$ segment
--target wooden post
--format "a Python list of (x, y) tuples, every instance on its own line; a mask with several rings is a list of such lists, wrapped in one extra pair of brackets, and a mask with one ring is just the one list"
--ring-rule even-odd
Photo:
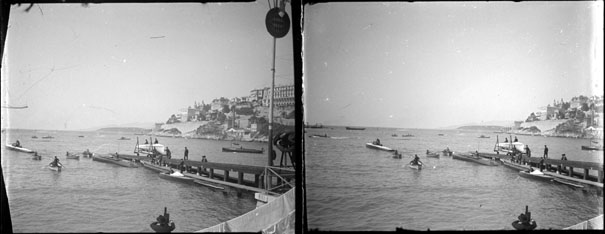
[(568, 172), (568, 176), (573, 177), (573, 167), (570, 167)]
[(557, 165), (557, 174), (561, 174), (561, 169), (562, 171), (561, 165)]
[(244, 174), (243, 172), (238, 172), (238, 184), (243, 184), (243, 180)]
[(598, 179), (597, 179), (599, 183), (603, 183), (604, 170), (603, 172), (603, 170), (598, 170)]
[(227, 181), (229, 177), (229, 171), (228, 170), (224, 170), (224, 181)]
[(260, 175), (256, 174), (254, 176), (254, 183), (258, 188), (259, 184), (259, 176)]
[(258, 175), (254, 176), (259, 178), (258, 183), (258, 188), (263, 189), (264, 185), (263, 187), (264, 176)]
[(212, 179), (214, 175), (214, 169), (213, 168), (209, 168), (209, 178), (211, 178)]
[(588, 168), (584, 168), (584, 180), (588, 180), (589, 170)]

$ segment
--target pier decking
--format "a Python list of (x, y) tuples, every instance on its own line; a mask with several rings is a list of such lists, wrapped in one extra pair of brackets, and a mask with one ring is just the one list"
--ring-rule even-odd
[[(280, 182), (274, 183), (272, 179), (265, 178), (267, 174), (267, 167), (247, 165), (207, 162), (184, 160), (184, 175), (198, 180), (206, 182), (215, 187), (227, 186), (233, 189), (272, 194), (280, 194), (274, 191), (269, 191), (271, 188), (280, 186)], [(172, 168), (178, 168), (182, 161), (181, 159), (162, 159), (166, 166), (151, 164), (151, 158), (146, 156), (126, 155), (119, 155), (119, 157), (137, 161), (145, 161), (149, 168), (161, 172), (169, 170)], [(280, 168), (270, 167), (273, 174), (268, 177), (280, 177), (287, 180), (292, 180), (295, 176), (294, 170), (290, 168)], [(254, 175), (254, 181), (244, 180), (244, 174)], [(230, 176), (230, 172), (237, 173), (236, 179)], [(222, 172), (222, 174), (214, 172)], [(270, 185), (265, 187), (265, 184)]]
[[(563, 160), (551, 159), (544, 159), (544, 174), (555, 177), (573, 181), (601, 188), (603, 188), (603, 181), (604, 177), (603, 164), (588, 162)], [(525, 170), (530, 168), (528, 166), (539, 167), (539, 163), (542, 157), (532, 157), (522, 156), (521, 161), (527, 162), (524, 164), (510, 162), (511, 157), (510, 155), (489, 153), (479, 153), (480, 156), (488, 158), (497, 158), (504, 162), (504, 164), (510, 167), (517, 167), (517, 169)], [(595, 175), (591, 175), (590, 171), (596, 171)], [(582, 171), (573, 171), (576, 170), (584, 170)]]

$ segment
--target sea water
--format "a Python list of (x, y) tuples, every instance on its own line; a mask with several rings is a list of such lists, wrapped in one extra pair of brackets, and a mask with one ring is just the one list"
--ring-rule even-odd
[[(54, 131), (16, 130), (7, 130), (2, 135), (2, 142), (9, 144), (19, 139), (23, 147), (38, 151), (42, 157), (41, 161), (32, 160), (32, 155), (2, 148), (2, 170), (6, 187), (13, 229), (14, 232), (154, 232), (149, 226), (159, 215), (163, 214), (165, 206), (176, 226), (175, 232), (190, 232), (200, 230), (234, 218), (254, 209), (256, 204), (253, 193), (243, 193), (240, 197), (193, 184), (187, 184), (159, 178), (158, 173), (142, 167), (130, 168), (94, 161), (89, 158), (81, 158), (77, 160), (64, 158), (66, 152), (80, 153), (87, 149), (95, 153), (114, 153), (133, 154), (137, 136), (141, 143), (150, 136), (139, 136), (128, 133)], [(223, 141), (158, 137), (159, 143), (168, 146), (172, 152), (172, 158), (182, 158), (186, 146), (189, 150), (189, 160), (200, 160), (203, 154), (211, 162), (264, 166), (267, 161), (267, 154), (221, 153), (222, 147), (229, 147), (231, 142)], [(64, 166), (61, 172), (49, 170), (47, 166), (56, 155)], [(247, 148), (267, 148), (267, 143), (251, 142), (241, 142), (240, 145)], [(53, 136), (53, 139), (42, 139), (47, 135)], [(126, 137), (132, 140), (117, 140), (121, 137)]]
[[(346, 130), (342, 128), (324, 128), (320, 129), (306, 129), (305, 148), (307, 207), (309, 228), (323, 230), (346, 230), (365, 231), (369, 230), (394, 231), (396, 227), (417, 230), (512, 230), (511, 223), (528, 207), (539, 229), (560, 229), (589, 219), (603, 213), (603, 197), (595, 192), (571, 188), (567, 186), (520, 177), (517, 171), (504, 166), (491, 167), (454, 159), (450, 157), (430, 158), (425, 157), (426, 150), (440, 151), (448, 147), (455, 152), (492, 152), (498, 134), (491, 132), (448, 130), (400, 129), (368, 128), (362, 131)], [(590, 141), (586, 139), (550, 138), (539, 136), (517, 136), (519, 141), (529, 145), (534, 156), (542, 156), (544, 144), (548, 146), (550, 158), (558, 159), (565, 152), (569, 160), (586, 161), (603, 163), (603, 151), (581, 151), (581, 145), (589, 145)], [(403, 159), (392, 159), (392, 153), (366, 148), (364, 144), (371, 141), (380, 138), (382, 144), (395, 149), (403, 154)], [(416, 153), (426, 166), (420, 171), (406, 166)], [(326, 134), (334, 138), (309, 138), (314, 134)], [(510, 135), (499, 134), (500, 142)], [(415, 137), (401, 137), (402, 134), (411, 134)], [(481, 134), (492, 138), (478, 138)]]

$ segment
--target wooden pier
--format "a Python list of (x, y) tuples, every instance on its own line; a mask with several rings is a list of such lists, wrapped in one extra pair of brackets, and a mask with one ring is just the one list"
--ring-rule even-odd
[[(566, 179), (585, 184), (603, 188), (604, 173), (602, 164), (591, 162), (574, 161), (551, 159), (544, 159), (544, 174), (559, 178)], [(503, 154), (485, 153), (479, 153), (480, 156), (487, 158), (497, 158), (502, 161), (505, 161), (513, 167), (516, 165), (519, 168), (539, 167), (541, 157), (532, 157), (522, 156), (520, 160), (526, 163), (510, 163), (512, 156)], [(590, 171), (596, 171), (595, 175), (591, 175)]]
[[(262, 192), (272, 194), (279, 194), (271, 190), (271, 188), (282, 186), (283, 182), (278, 181), (274, 183), (273, 178), (280, 177), (288, 181), (293, 180), (295, 176), (294, 169), (288, 168), (279, 168), (271, 167), (271, 173), (266, 172), (268, 167), (247, 165), (233, 164), (210, 162), (206, 162), (176, 159), (163, 159), (163, 165), (150, 168), (157, 171), (165, 171), (170, 169), (179, 170), (179, 166), (183, 161), (184, 169), (184, 175), (198, 180), (207, 182), (214, 186), (226, 186), (238, 190), (244, 190), (254, 192)], [(144, 160), (146, 164), (150, 164), (152, 159), (146, 156), (126, 155), (119, 154), (119, 157), (140, 162)], [(254, 181), (244, 180), (244, 174), (254, 175)], [(236, 178), (229, 175), (233, 175), (237, 174)], [(269, 174), (269, 178), (265, 178), (267, 174)], [(216, 173), (221, 171), (222, 174)]]

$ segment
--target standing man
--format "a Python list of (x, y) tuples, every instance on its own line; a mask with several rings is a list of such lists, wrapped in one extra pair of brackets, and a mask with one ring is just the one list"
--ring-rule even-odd
[(171, 159), (171, 152), (167, 146), (165, 150), (167, 158), (167, 159)]
[(189, 152), (187, 147), (185, 147), (184, 156), (183, 160), (184, 158), (184, 160), (188, 160), (188, 154)]
[(544, 153), (543, 157), (546, 158), (548, 158), (548, 150), (547, 145), (544, 145)]

